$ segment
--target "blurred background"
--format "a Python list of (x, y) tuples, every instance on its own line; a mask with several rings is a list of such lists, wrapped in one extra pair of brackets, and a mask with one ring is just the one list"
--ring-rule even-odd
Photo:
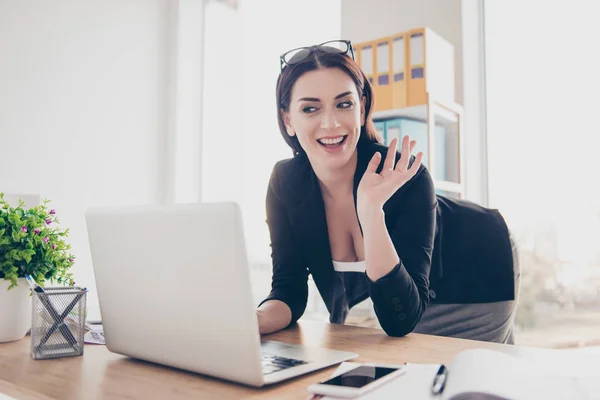
[[(600, 32), (590, 1), (492, 0), (149, 0), (0, 0), (0, 190), (8, 194), (48, 198), (59, 215), (61, 226), (70, 228), (70, 242), (77, 257), (75, 281), (92, 289), (88, 300), (90, 318), (100, 317), (83, 212), (91, 206), (234, 200), (242, 206), (256, 304), (269, 293), (271, 274), (269, 236), (265, 218), (265, 190), (274, 162), (293, 155), (278, 133), (274, 89), (279, 70), (279, 55), (289, 49), (339, 38), (353, 41), (361, 64), (378, 89), (375, 120), (386, 140), (406, 134), (417, 137), (427, 154), (438, 192), (500, 209), (518, 242), (523, 280), (517, 318), (517, 344), (556, 348), (600, 345), (600, 187), (598, 183), (600, 130), (597, 124), (600, 62), (593, 49)], [(349, 324), (378, 326), (368, 300), (352, 311)], [(303, 318), (328, 320), (327, 313), (312, 282), (308, 308)]]

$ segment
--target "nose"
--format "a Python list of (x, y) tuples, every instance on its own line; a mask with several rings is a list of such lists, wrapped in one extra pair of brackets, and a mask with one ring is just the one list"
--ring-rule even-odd
[(334, 110), (327, 110), (329, 111), (325, 111), (322, 115), (321, 126), (322, 129), (333, 130), (337, 129), (341, 126), (339, 122), (336, 117), (335, 112)]

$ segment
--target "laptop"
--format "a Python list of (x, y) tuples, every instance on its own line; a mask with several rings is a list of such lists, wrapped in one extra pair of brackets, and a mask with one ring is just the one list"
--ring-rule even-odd
[(275, 383), (355, 358), (359, 355), (354, 353), (261, 340), (253, 297), (240, 208), (233, 202), (214, 203), (91, 208), (86, 211), (86, 223), (106, 344), (109, 351), (127, 356), (256, 387)]

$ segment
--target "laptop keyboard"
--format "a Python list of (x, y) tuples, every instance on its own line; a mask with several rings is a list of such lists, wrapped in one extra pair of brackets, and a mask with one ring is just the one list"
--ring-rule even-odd
[(307, 363), (306, 361), (277, 356), (263, 353), (261, 355), (261, 359), (263, 374), (267, 375), (268, 374)]

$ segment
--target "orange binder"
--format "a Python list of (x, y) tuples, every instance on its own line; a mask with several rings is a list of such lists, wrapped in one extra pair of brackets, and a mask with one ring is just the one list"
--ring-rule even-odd
[(428, 27), (424, 27), (409, 31), (407, 38), (409, 47), (408, 52), (408, 106), (427, 104), (428, 95), (432, 94), (437, 100), (455, 102), (455, 69), (454, 46), (446, 39)]
[(426, 28), (419, 28), (407, 32), (408, 48), (408, 65), (407, 96), (407, 105), (411, 106), (427, 104), (426, 75), (426, 36), (425, 34)]
[(359, 64), (372, 84), (375, 92), (375, 104), (374, 111), (383, 111), (427, 104), (430, 92), (434, 95), (436, 99), (453, 102), (455, 97), (454, 46), (434, 31), (427, 27), (422, 27), (356, 45)]
[(392, 102), (391, 108), (393, 109), (406, 107), (408, 103), (407, 102), (407, 55), (408, 47), (406, 37), (406, 33), (401, 33), (391, 37), (391, 55), (391, 62)]
[(393, 108), (393, 100), (391, 64), (392, 54), (391, 38), (381, 38), (375, 42), (375, 69), (374, 78), (375, 106), (374, 111), (379, 111), (388, 110)]
[(356, 54), (358, 63), (361, 68), (370, 82), (374, 84), (373, 74), (374, 68), (373, 46), (373, 42), (364, 42), (366, 43), (355, 44), (354, 47)]

